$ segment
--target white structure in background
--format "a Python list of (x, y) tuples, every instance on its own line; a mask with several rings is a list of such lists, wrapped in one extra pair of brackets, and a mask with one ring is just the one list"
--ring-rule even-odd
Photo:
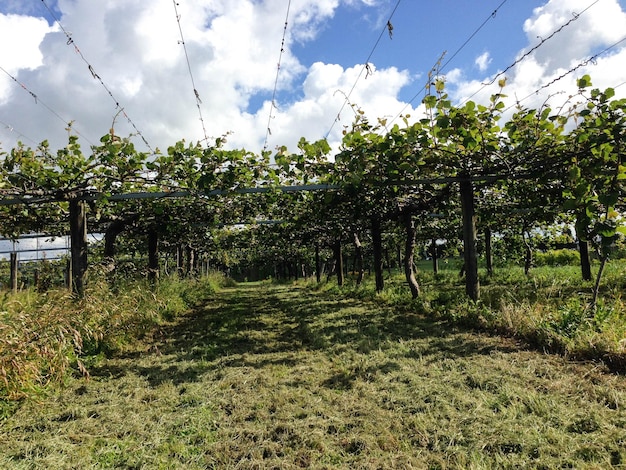
[(70, 243), (69, 236), (54, 237), (37, 234), (21, 235), (15, 242), (5, 238), (0, 238), (0, 260), (9, 260), (11, 253), (16, 253), (20, 262), (28, 261), (49, 260), (55, 260), (63, 257), (69, 254)]

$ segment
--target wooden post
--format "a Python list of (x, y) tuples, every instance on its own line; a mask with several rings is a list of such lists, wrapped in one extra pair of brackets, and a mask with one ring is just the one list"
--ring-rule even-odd
[(322, 269), (322, 265), (320, 257), (320, 250), (319, 243), (316, 243), (315, 248), (315, 253), (316, 275), (316, 279), (317, 283), (321, 282)]
[(178, 245), (176, 248), (176, 259), (177, 271), (179, 278), (183, 278), (185, 274), (184, 267), (184, 250), (182, 245)]
[(344, 282), (344, 268), (343, 263), (344, 265), (343, 257), (341, 240), (337, 238), (334, 248), (335, 266), (337, 278), (338, 286), (343, 286)]
[(67, 258), (66, 262), (65, 273), (65, 287), (69, 290), (73, 289), (72, 288), (72, 265), (71, 258)]
[(85, 202), (76, 198), (72, 198), (69, 202), (70, 232), (71, 246), (72, 276), (72, 291), (79, 296), (84, 295), (84, 285), (88, 259), (86, 213)]
[(18, 269), (19, 266), (17, 253), (13, 251), (10, 255), (10, 281), (11, 289), (15, 294), (18, 290), (18, 280), (19, 276)]
[(357, 233), (353, 231), (353, 237), (355, 249), (355, 258), (354, 269), (357, 273), (357, 277), (356, 284), (359, 285), (362, 283), (364, 275), (364, 262), (363, 247), (361, 243)]
[(148, 278), (151, 283), (157, 283), (159, 276), (159, 267), (158, 244), (158, 235), (157, 230), (151, 229), (148, 234)]
[(486, 227), (484, 230), (485, 242), (485, 251), (486, 263), (487, 271), (489, 276), (493, 275), (493, 264), (492, 241), (492, 233), (490, 228)]
[(405, 243), (404, 270), (406, 279), (410, 289), (413, 300), (414, 299), (418, 298), (420, 294), (420, 287), (415, 276), (414, 263), (416, 231), (414, 219), (410, 213), (406, 213), (403, 217), (404, 221), (406, 238)]
[(431, 239), (431, 250), (432, 260), (433, 272), (434, 274), (438, 274), (438, 255), (436, 242), (436, 238)]
[(379, 218), (375, 216), (371, 218), (371, 221), (373, 248), (374, 266), (375, 276), (376, 291), (380, 292), (384, 289), (383, 270), (383, 263), (382, 240), (381, 227)]
[(477, 255), (477, 237), (475, 219), (475, 213), (473, 187), (468, 175), (465, 176), (468, 177), (460, 182), (460, 190), (463, 224), (464, 261), (466, 281), (466, 294), (474, 301), (479, 300), (479, 285)]

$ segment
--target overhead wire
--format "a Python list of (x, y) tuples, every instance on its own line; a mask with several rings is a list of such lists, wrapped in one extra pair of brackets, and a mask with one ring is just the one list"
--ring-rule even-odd
[(577, 70), (590, 64), (594, 64), (598, 58), (626, 41), (626, 36), (599, 52), (582, 61), (576, 65), (537, 89), (523, 98), (516, 100), (516, 103), (504, 109), (503, 112), (507, 111), (518, 105), (522, 102), (537, 94), (541, 91), (549, 87)]
[(40, 104), (43, 106), (66, 126), (66, 130), (75, 132), (79, 136), (84, 138), (90, 145), (94, 145), (90, 140), (79, 132), (73, 125), (73, 121), (64, 119), (61, 115), (42, 100), (41, 100), (39, 96), (31, 90), (23, 83), (1, 66), (0, 67), (0, 71), (4, 72), (6, 75), (31, 96), (34, 100), (36, 104)]
[(143, 141), (150, 151), (154, 154), (155, 152), (150, 145), (142, 133), (128, 115), (125, 110), (120, 104), (119, 100), (115, 97), (110, 89), (105, 83), (99, 74), (97, 74), (94, 68), (86, 58), (76, 44), (72, 36), (64, 27), (53, 10), (49, 6), (45, 0), (41, 0), (43, 4), (49, 13), (66, 37), (67, 39), (67, 45), (72, 45), (75, 51), (87, 66), (89, 71), (94, 79), (98, 80), (111, 98), (115, 103), (116, 109), (120, 109), (119, 113), (121, 113), (126, 119), (128, 123), (132, 126), (136, 133)]
[[(481, 24), (461, 45), (446, 62), (439, 66), (437, 65), (442, 59), (438, 60), (432, 70), (437, 66), (437, 73), (439, 73), (445, 69), (450, 63), (467, 45), (486, 25), (490, 21), (496, 18), (498, 13), (502, 7), (506, 4), (508, 0), (503, 0), (498, 6)], [(422, 92), (427, 90), (430, 85), (431, 77), (429, 73), (429, 82), (422, 86), (396, 116), (392, 119), (391, 123), (398, 119), (404, 112), (417, 98)]]
[(391, 40), (392, 39), (394, 27), (391, 21), (402, 0), (398, 0), (396, 4), (388, 18), (377, 39), (362, 67), (356, 79), (349, 92), (343, 95), (345, 98), (332, 124), (327, 132), (326, 131), (325, 138), (327, 139), (334, 127), (340, 119), (340, 117), (346, 105), (350, 103), (350, 98), (363, 74), (365, 71), (366, 77), (372, 74), (371, 70), (370, 61), (384, 34), (387, 32)]
[(283, 55), (285, 51), (285, 45), (291, 6), (291, 0), (288, 0), (287, 9), (282, 38), (276, 73), (269, 114), (263, 150), (266, 152), (270, 134), (271, 136), (271, 120), (274, 118), (273, 113), (274, 109), (277, 109), (276, 100), (277, 90)]
[[(1, 120), (0, 121), (0, 125), (5, 129), (12, 133), (17, 133), (18, 137), (22, 137), (30, 142), (34, 145), (38, 145), (35, 141), (27, 136), (16, 129), (11, 125)], [(1, 146), (0, 149), (1, 151)]]
[(464, 100), (462, 104), (466, 103), (488, 86), (492, 85), (500, 77), (527, 58), (533, 53), (544, 45), (548, 41), (577, 20), (601, 0), (596, 0), (579, 13), (574, 12), (572, 18), (555, 30), (548, 36), (544, 38), (540, 38), (540, 42), (538, 43), (518, 58), (503, 70), (495, 75), (489, 82), (483, 83), (481, 88)]
[(203, 117), (201, 107), (202, 102), (198, 91), (196, 86), (193, 74), (190, 60), (183, 33), (182, 25), (180, 20), (181, 16), (178, 11), (179, 3), (175, 0), (173, 0), (174, 8), (179, 31), (180, 35), (180, 44), (182, 44), (185, 56), (189, 74), (197, 107), (205, 141), (208, 146), (208, 140), (207, 133)]

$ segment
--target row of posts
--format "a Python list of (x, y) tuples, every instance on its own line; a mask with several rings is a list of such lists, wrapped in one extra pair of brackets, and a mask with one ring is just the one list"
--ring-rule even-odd
[[(19, 289), (19, 266), (18, 253), (13, 251), (10, 255), (10, 276), (9, 287), (12, 292), (16, 293)], [(65, 285), (68, 289), (71, 284), (71, 273), (72, 265), (70, 260), (68, 259), (66, 264), (65, 273)], [(36, 269), (35, 274), (35, 280), (34, 282), (37, 287), (38, 283), (38, 272)]]

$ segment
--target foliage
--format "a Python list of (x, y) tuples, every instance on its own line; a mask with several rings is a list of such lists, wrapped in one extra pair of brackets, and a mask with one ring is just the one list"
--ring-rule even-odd
[(535, 255), (535, 262), (536, 266), (559, 266), (572, 265), (577, 266), (580, 262), (580, 254), (574, 250), (568, 249), (563, 249), (559, 250), (550, 250), (544, 253), (540, 252)]
[[(570, 99), (569, 108), (552, 109), (547, 101), (538, 110), (519, 107), (509, 121), (501, 125), (505, 80), (486, 105), (469, 101), (456, 107), (446, 92), (444, 79), (432, 76), (423, 103), (427, 113), (419, 121), (403, 115), (400, 123), (390, 124), (383, 118), (371, 123), (362, 111), (355, 107), (355, 121), (345, 129), (340, 151), (331, 157), (328, 142), (300, 140), (295, 153), (284, 147), (258, 155), (243, 149), (226, 149), (227, 134), (206, 147), (181, 141), (170, 146), (165, 154), (146, 155), (136, 150), (130, 139), (118, 137), (111, 129), (87, 156), (80, 147), (76, 136), (70, 136), (67, 146), (53, 153), (45, 141), (36, 150), (20, 145), (5, 155), (0, 166), (0, 196), (14, 202), (1, 206), (0, 232), (13, 238), (25, 232), (67, 234), (67, 201), (77, 197), (89, 199), (88, 224), (90, 231), (109, 232), (112, 246), (127, 251), (146, 250), (148, 233), (158, 238), (158, 244), (170, 257), (184, 246), (217, 265), (252, 272), (275, 273), (277, 264), (290, 265), (289, 272), (301, 261), (313, 267), (314, 244), (323, 249), (356, 237), (363, 240), (364, 251), (380, 258), (377, 226), (390, 233), (396, 242), (415, 233), (422, 245), (433, 239), (446, 239), (451, 247), (459, 237), (462, 206), (457, 195), (461, 178), (472, 182), (477, 228), (522, 241), (520, 254), (507, 247), (497, 259), (524, 260), (528, 271), (532, 265), (536, 231), (575, 223), (577, 239), (594, 243), (605, 262), (613, 252), (622, 221), (624, 167), (622, 163), (625, 101), (614, 98), (614, 89), (592, 89), (589, 76), (579, 78), (580, 93)], [(322, 193), (284, 193), (283, 185), (329, 184), (334, 188)], [(131, 192), (156, 193), (177, 196), (126, 200), (117, 198)], [(281, 229), (261, 231), (251, 223), (274, 221)], [(283, 246), (280, 250), (264, 250), (260, 245)], [(247, 249), (243, 240), (257, 240)], [(248, 193), (254, 187), (264, 192)], [(414, 223), (414, 232), (404, 233)], [(380, 270), (379, 258), (374, 269)]]

